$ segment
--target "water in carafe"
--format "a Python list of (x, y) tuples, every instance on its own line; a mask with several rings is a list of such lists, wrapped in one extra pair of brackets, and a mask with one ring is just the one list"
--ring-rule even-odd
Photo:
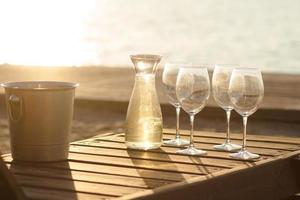
[(158, 98), (156, 91), (155, 82), (155, 74), (157, 66), (161, 59), (161, 56), (153, 55), (135, 55), (130, 57), (134, 65), (136, 74), (134, 88), (130, 100), (127, 112), (125, 127), (125, 141), (128, 148), (138, 149), (142, 149), (146, 150), (160, 147), (162, 143), (162, 117), (161, 110)]

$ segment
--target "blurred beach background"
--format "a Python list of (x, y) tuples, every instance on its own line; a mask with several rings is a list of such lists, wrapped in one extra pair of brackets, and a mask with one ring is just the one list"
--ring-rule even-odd
[[(157, 78), (157, 85), (161, 102), (163, 106), (165, 127), (174, 128), (175, 114), (164, 96), (160, 81), (161, 70), (165, 62), (205, 63), (212, 70), (215, 63), (230, 63), (245, 66), (256, 66), (261, 68), (264, 74), (266, 97), (261, 109), (253, 117), (254, 122), (249, 127), (249, 133), (299, 136), (300, 125), (297, 120), (300, 108), (300, 25), (300, 1), (294, 0), (166, 0), (49, 0), (45, 1), (33, 0), (12, 0), (8, 1), (0, 1), (0, 82), (31, 80), (57, 80), (78, 82), (82, 85), (77, 90), (75, 106), (75, 113), (71, 140), (76, 140), (92, 136), (107, 131), (121, 131), (126, 112), (127, 105), (133, 85), (134, 75), (129, 55), (137, 53), (161, 54), (163, 58)], [(217, 109), (211, 99), (207, 109), (199, 115), (198, 129), (224, 131), (226, 125), (222, 109)], [(2, 152), (9, 152), (9, 134), (3, 92), (1, 88), (0, 105), (0, 144)], [(232, 126), (233, 132), (241, 132), (241, 120), (235, 115)], [(186, 115), (182, 114), (182, 128), (189, 128)]]
[(65, 0), (40, 1), (36, 0), (22, 1), (18, 0), (1, 1), (0, 6), (0, 63), (27, 65), (50, 66), (132, 66), (127, 56), (134, 53), (146, 52), (164, 55), (163, 62), (174, 61), (201, 63), (229, 63), (260, 66), (264, 71), (283, 73), (300, 73), (300, 25), (300, 2), (296, 0), (201, 0), (80, 0), (73, 1)]

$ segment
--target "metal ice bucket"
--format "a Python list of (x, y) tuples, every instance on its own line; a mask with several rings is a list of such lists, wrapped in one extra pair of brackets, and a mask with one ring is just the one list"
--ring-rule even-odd
[(30, 81), (26, 82), (13, 82), (2, 84), (5, 89), (5, 96), (9, 121), (9, 125), (11, 141), (11, 149), (13, 160), (32, 161), (53, 161), (66, 160), (68, 157), (69, 141), (69, 137), (73, 115), (73, 109), (75, 89), (79, 84), (74, 83), (47, 81)]

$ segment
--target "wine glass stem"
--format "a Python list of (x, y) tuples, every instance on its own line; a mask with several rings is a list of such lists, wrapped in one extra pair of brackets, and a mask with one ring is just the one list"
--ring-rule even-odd
[(226, 139), (226, 143), (230, 143), (230, 121), (231, 111), (229, 108), (227, 111), (226, 109), (227, 124), (227, 130)]
[(194, 131), (194, 114), (190, 114), (190, 122), (191, 126), (190, 137), (190, 142), (189, 147), (194, 147), (193, 137)]
[(178, 139), (180, 138), (179, 131), (179, 124), (180, 112), (180, 108), (181, 110), (180, 106), (176, 106), (176, 134), (175, 138)]
[(247, 124), (247, 116), (243, 116), (243, 124), (244, 128), (243, 137), (243, 141), (242, 150), (245, 151), (246, 149), (246, 138)]

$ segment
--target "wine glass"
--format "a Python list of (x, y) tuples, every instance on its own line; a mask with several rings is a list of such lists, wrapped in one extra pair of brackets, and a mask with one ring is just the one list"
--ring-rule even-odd
[(176, 93), (176, 82), (178, 73), (180, 66), (183, 66), (183, 64), (175, 64), (167, 63), (164, 68), (162, 79), (163, 85), (168, 98), (170, 104), (174, 106), (176, 109), (176, 133), (175, 138), (170, 140), (164, 141), (165, 146), (166, 145), (173, 146), (185, 146), (189, 144), (189, 141), (180, 138), (179, 127), (179, 121), (181, 106), (177, 98)]
[(242, 116), (244, 129), (243, 134), (243, 142), (242, 149), (236, 153), (230, 154), (230, 156), (234, 158), (246, 160), (255, 159), (259, 158), (259, 155), (251, 153), (246, 150), (246, 136), (247, 118), (251, 115), (257, 110), (259, 105), (262, 101), (264, 94), (264, 87), (261, 73), (258, 68), (239, 68), (233, 70), (230, 82), (229, 89), (229, 96), (235, 110)]
[(225, 110), (227, 119), (227, 130), (225, 142), (223, 144), (215, 145), (214, 148), (215, 149), (219, 150), (232, 152), (241, 149), (241, 146), (236, 144), (231, 143), (230, 138), (230, 120), (231, 112), (233, 109), (233, 107), (228, 94), (229, 85), (230, 79), (233, 69), (231, 66), (220, 65), (216, 65), (214, 69), (212, 81), (212, 90), (215, 101), (219, 106)]
[(190, 135), (190, 142), (189, 146), (185, 149), (176, 151), (177, 153), (190, 155), (201, 155), (206, 154), (206, 151), (200, 150), (194, 147), (193, 139), (194, 123), (194, 116), (204, 108), (209, 97), (210, 91), (210, 85), (208, 73), (207, 68), (203, 67), (193, 66), (185, 66), (184, 68), (180, 68), (177, 79), (176, 86), (176, 91), (177, 97), (184, 111), (188, 113), (190, 117), (191, 128)]

